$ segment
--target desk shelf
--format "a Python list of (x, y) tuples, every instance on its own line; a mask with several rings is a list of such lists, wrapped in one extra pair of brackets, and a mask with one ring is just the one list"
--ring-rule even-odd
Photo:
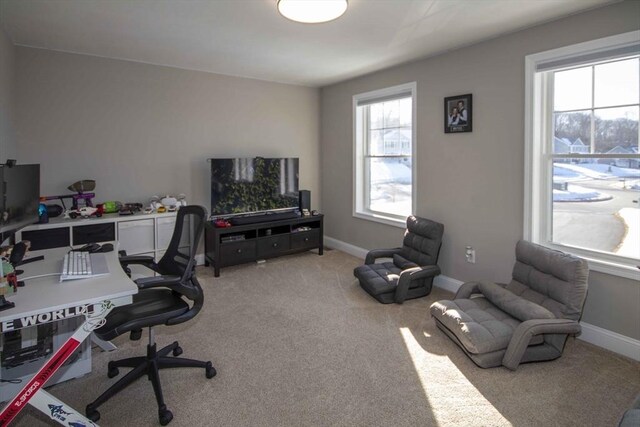
[[(174, 229), (176, 218), (176, 212), (158, 214), (138, 214), (123, 216), (116, 214), (108, 214), (98, 218), (76, 219), (52, 218), (49, 223), (41, 224), (36, 224), (26, 227), (16, 234), (16, 240), (29, 240), (32, 244), (32, 250), (40, 250), (103, 242), (118, 241), (120, 249), (126, 250), (129, 255), (150, 255), (159, 259), (168, 246)], [(181, 247), (189, 247), (190, 236), (181, 241)]]

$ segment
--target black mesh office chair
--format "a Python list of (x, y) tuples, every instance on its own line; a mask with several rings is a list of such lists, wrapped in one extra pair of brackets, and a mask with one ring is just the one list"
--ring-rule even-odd
[[(187, 206), (179, 209), (172, 238), (166, 252), (157, 264), (148, 256), (124, 256), (120, 258), (123, 268), (130, 273), (128, 265), (137, 264), (145, 266), (159, 274), (153, 277), (147, 277), (136, 280), (140, 292), (133, 297), (133, 304), (115, 308), (108, 316), (105, 325), (96, 330), (95, 334), (100, 338), (107, 341), (131, 331), (131, 339), (140, 339), (142, 328), (149, 328), (149, 342), (146, 356), (130, 358), (108, 362), (108, 377), (113, 378), (119, 374), (118, 367), (134, 368), (86, 407), (86, 416), (96, 422), (100, 417), (98, 407), (133, 382), (145, 374), (152, 383), (158, 406), (159, 421), (161, 425), (166, 425), (174, 418), (164, 403), (158, 369), (184, 367), (193, 367), (204, 368), (207, 378), (213, 378), (217, 372), (210, 361), (206, 362), (176, 357), (181, 354), (182, 350), (177, 341), (157, 351), (154, 339), (153, 325), (175, 325), (192, 319), (200, 310), (203, 304), (203, 291), (195, 275), (195, 253), (204, 228), (206, 209), (200, 206)], [(183, 233), (189, 233), (190, 227), (193, 231), (188, 254), (183, 253), (180, 243)]]

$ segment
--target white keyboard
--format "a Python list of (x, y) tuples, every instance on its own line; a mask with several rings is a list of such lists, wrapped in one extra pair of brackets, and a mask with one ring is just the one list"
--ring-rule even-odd
[(106, 264), (106, 259), (102, 253), (96, 253), (92, 254), (88, 252), (74, 251), (67, 253), (64, 258), (62, 268), (62, 272), (60, 277), (60, 281), (79, 279), (100, 276), (108, 273), (108, 268)]

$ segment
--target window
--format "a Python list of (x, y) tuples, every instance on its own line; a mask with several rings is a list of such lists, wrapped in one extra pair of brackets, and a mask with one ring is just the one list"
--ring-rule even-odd
[(407, 217), (413, 213), (415, 196), (415, 101), (416, 83), (411, 83), (357, 95), (353, 97), (354, 122), (354, 216), (403, 227)]
[(526, 62), (527, 72), (525, 190), (525, 238), (544, 245), (588, 258), (592, 269), (631, 278), (639, 278), (637, 266), (640, 261), (640, 161), (639, 138), (640, 95), (640, 31), (528, 56)]

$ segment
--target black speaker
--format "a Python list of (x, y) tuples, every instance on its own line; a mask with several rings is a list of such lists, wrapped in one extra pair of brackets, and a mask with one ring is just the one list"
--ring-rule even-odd
[(311, 210), (311, 198), (310, 191), (308, 190), (300, 190), (299, 193), (299, 208), (301, 212), (306, 209), (309, 213)]

